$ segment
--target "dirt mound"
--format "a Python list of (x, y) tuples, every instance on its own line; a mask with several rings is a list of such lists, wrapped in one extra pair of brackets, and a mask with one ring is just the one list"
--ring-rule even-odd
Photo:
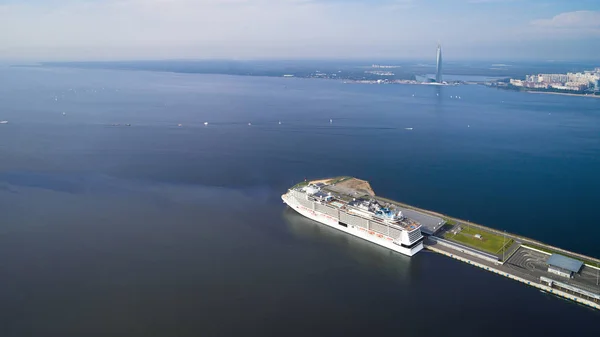
[(375, 196), (375, 194), (369, 183), (367, 181), (354, 178), (351, 178), (337, 183), (335, 187), (356, 191), (359, 195), (363, 194), (367, 194), (371, 196)]

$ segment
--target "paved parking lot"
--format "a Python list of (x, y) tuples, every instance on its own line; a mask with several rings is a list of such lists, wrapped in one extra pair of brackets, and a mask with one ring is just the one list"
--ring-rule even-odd
[(576, 274), (570, 279), (566, 278), (547, 272), (547, 267), (546, 260), (550, 255), (533, 250), (524, 247), (520, 247), (504, 266), (512, 270), (516, 274), (527, 274), (534, 277), (537, 281), (542, 276), (552, 279), (595, 293), (600, 294), (600, 286), (596, 284), (599, 275), (596, 269), (585, 266), (581, 269), (580, 273)]

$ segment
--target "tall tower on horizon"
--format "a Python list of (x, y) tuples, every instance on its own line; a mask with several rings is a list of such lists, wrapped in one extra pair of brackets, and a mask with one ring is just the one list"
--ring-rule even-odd
[(438, 83), (442, 83), (442, 55), (441, 44), (438, 43), (437, 50), (437, 55), (436, 74), (436, 82)]

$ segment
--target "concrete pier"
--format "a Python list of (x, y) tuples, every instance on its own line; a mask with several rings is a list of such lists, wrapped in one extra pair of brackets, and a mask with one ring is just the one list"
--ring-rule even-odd
[[(338, 177), (311, 182), (314, 184), (321, 183), (325, 191), (352, 200), (363, 198), (374, 200), (385, 207), (400, 211), (408, 218), (420, 225), (420, 232), (428, 238), (424, 242), (424, 248), (537, 288), (544, 291), (600, 310), (600, 259), (587, 256), (542, 243), (532, 239), (509, 233), (391, 200), (376, 195), (367, 181), (349, 177)], [(578, 268), (567, 273), (556, 272), (560, 266), (554, 265), (549, 269), (549, 259), (553, 254), (555, 259), (577, 263)]]
[(526, 273), (520, 273), (517, 276), (517, 272), (499, 261), (493, 262), (487, 259), (468, 254), (447, 246), (442, 245), (436, 241), (429, 239), (425, 243), (425, 248), (432, 251), (463, 262), (482, 269), (525, 284), (539, 289), (551, 294), (600, 310), (600, 301), (594, 301), (582, 298), (576, 294), (560, 290), (541, 283), (540, 279)]

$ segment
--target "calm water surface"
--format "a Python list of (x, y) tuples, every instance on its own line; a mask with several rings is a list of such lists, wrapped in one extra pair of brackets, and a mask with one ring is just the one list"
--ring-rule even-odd
[(234, 334), (261, 336), (299, 335), (363, 336), (367, 333), (398, 336), (554, 336), (596, 332), (600, 313), (426, 251), (410, 259), (319, 225), (288, 210), (279, 198), (289, 185), (304, 179), (349, 174), (369, 180), (377, 194), (534, 238), (586, 254), (600, 256), (597, 208), (600, 202), (600, 99), (496, 91), (478, 86), (445, 87), (388, 85), (348, 85), (336, 81), (91, 70), (0, 68), (0, 119), (10, 122), (0, 126), (0, 336), (230, 336)]

